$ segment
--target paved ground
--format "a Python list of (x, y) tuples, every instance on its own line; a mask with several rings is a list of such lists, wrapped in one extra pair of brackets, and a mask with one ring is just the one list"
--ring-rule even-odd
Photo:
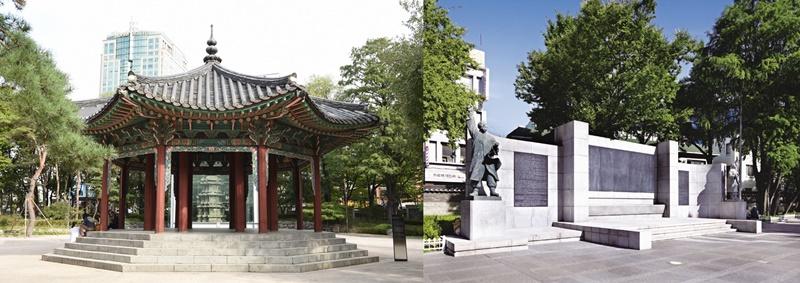
[(0, 238), (0, 275), (11, 282), (89, 282), (100, 280), (99, 282), (129, 282), (133, 283), (152, 282), (190, 282), (194, 283), (211, 282), (339, 282), (422, 282), (422, 239), (408, 239), (409, 262), (393, 262), (392, 237), (358, 234), (337, 234), (337, 236), (346, 238), (348, 242), (357, 244), (359, 248), (369, 250), (370, 255), (378, 255), (381, 262), (298, 274), (274, 273), (122, 273), (41, 261), (41, 254), (52, 252), (54, 248), (63, 247), (67, 236), (57, 236), (39, 237), (30, 239)]
[(800, 224), (768, 224), (763, 226), (765, 231), (781, 231), (756, 235), (736, 232), (681, 239), (658, 241), (654, 242), (651, 250), (640, 251), (623, 249), (584, 242), (563, 243), (537, 246), (525, 251), (453, 258), (440, 254), (428, 254), (424, 256), (424, 277), (426, 282), (572, 282), (790, 282), (800, 282)]

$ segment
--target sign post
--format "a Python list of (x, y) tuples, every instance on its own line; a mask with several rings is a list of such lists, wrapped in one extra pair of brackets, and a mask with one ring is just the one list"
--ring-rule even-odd
[(408, 261), (406, 242), (406, 236), (405, 231), (404, 222), (403, 218), (399, 215), (396, 214), (391, 216), (392, 224), (393, 245), (394, 249), (394, 257), (395, 261)]

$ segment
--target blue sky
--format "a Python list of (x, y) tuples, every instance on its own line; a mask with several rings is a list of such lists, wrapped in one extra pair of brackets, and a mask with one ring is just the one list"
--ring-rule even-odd
[[(457, 24), (467, 29), (465, 39), (477, 48), (485, 51), (487, 66), (490, 70), (490, 99), (485, 105), (488, 118), (489, 131), (498, 136), (504, 136), (517, 127), (526, 125), (528, 121), (527, 113), (531, 107), (515, 97), (513, 84), (517, 74), (516, 66), (524, 60), (530, 50), (544, 50), (543, 34), (549, 19), (554, 19), (557, 13), (575, 15), (579, 10), (580, 0), (519, 1), (509, 0), (496, 1), (474, 0), (440, 0), (439, 5), (449, 11), (450, 18)], [(655, 24), (660, 27), (669, 38), (678, 30), (686, 30), (696, 38), (707, 42), (707, 34), (724, 9), (732, 0), (671, 0), (657, 2)]]

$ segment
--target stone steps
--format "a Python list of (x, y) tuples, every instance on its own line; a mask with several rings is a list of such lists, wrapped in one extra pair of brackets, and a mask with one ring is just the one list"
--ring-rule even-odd
[(691, 237), (713, 234), (732, 232), (737, 231), (729, 226), (722, 228), (718, 227), (699, 229), (688, 230), (677, 232), (665, 233), (657, 235), (653, 235), (652, 238), (653, 241), (662, 240)]
[(680, 226), (665, 227), (647, 228), (640, 230), (645, 230), (650, 231), (654, 236), (657, 235), (674, 233), (681, 232), (697, 230), (714, 229), (730, 229), (731, 225), (723, 223), (703, 223), (705, 224), (700, 224)]
[(76, 243), (110, 246), (141, 248), (162, 248), (193, 249), (193, 250), (206, 248), (221, 249), (242, 249), (267, 248), (313, 247), (323, 245), (344, 243), (344, 239), (340, 238), (305, 239), (301, 240), (241, 240), (237, 241), (233, 240), (216, 241), (208, 240), (136, 240), (109, 238), (79, 237)]
[(165, 271), (228, 272), (232, 271), (245, 272), (303, 272), (379, 261), (377, 257), (368, 255), (368, 251), (359, 249), (342, 238), (336, 238), (334, 233), (316, 233), (308, 231), (292, 232), (283, 231), (269, 234), (205, 233), (173, 233), (155, 234), (144, 232), (115, 232), (94, 232), (85, 237), (79, 237), (75, 243), (66, 243), (64, 248), (55, 249), (53, 253), (41, 256), (44, 261), (56, 262), (123, 272), (134, 272), (143, 271), (154, 272)]
[(588, 206), (588, 212), (590, 217), (595, 216), (609, 216), (632, 215), (663, 215), (666, 206), (662, 204), (647, 204), (645, 205), (620, 205), (598, 206)]
[(103, 245), (92, 244), (76, 243), (66, 243), (65, 248), (77, 250), (92, 251), (120, 254), (136, 255), (140, 253), (142, 249), (138, 248), (128, 247), (115, 246)]
[(313, 271), (332, 268), (342, 267), (351, 265), (364, 264), (378, 262), (378, 257), (372, 256), (364, 256), (362, 257), (357, 257), (310, 263), (298, 264), (252, 264), (248, 267), (250, 272), (293, 272), (291, 273)]
[(49, 254), (42, 255), (42, 260), (52, 262), (95, 268), (120, 272), (124, 271), (123, 266), (125, 264), (118, 262), (107, 261), (74, 257), (67, 256), (63, 255)]
[(133, 264), (108, 261), (53, 254), (45, 254), (41, 258), (46, 261), (101, 269), (122, 272), (271, 272), (282, 272), (291, 273), (304, 272), (378, 262), (379, 258), (376, 256), (362, 256), (298, 264), (188, 264)]
[(368, 251), (357, 249), (352, 250), (336, 251), (331, 252), (292, 256), (266, 256), (266, 263), (271, 264), (296, 264), (326, 261), (358, 257), (363, 257), (368, 256)]

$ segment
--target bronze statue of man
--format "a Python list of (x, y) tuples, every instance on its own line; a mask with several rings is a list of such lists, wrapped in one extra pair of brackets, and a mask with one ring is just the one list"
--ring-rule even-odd
[(470, 166), (470, 183), (473, 189), (469, 196), (473, 196), (483, 195), (482, 185), (482, 181), (485, 180), (489, 189), (491, 196), (500, 196), (495, 191), (499, 179), (496, 171), (500, 168), (501, 163), (498, 156), (499, 152), (499, 145), (492, 135), (487, 132), (485, 122), (475, 123), (472, 118), (472, 111), (469, 112), (467, 123), (469, 132), (472, 137), (472, 156)]

